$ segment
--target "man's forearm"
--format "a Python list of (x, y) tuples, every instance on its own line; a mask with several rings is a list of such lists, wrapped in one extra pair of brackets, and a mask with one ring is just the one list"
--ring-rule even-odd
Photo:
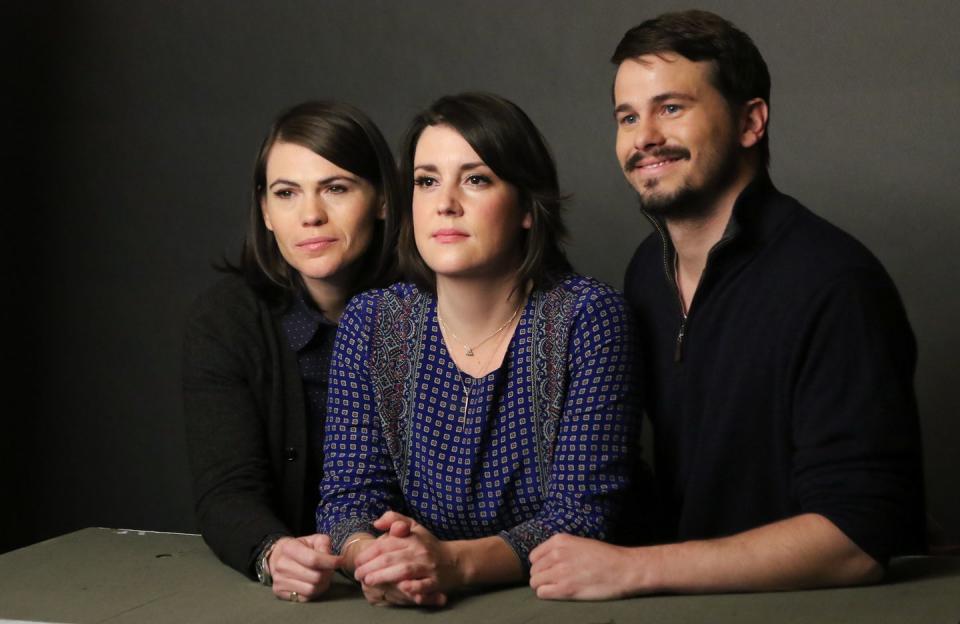
[(639, 548), (633, 552), (638, 564), (634, 566), (636, 593), (692, 593), (784, 590), (861, 584), (879, 581), (883, 575), (883, 568), (855, 544), (830, 521), (818, 514), (804, 514), (724, 538)]
[(475, 539), (451, 541), (446, 544), (453, 555), (460, 579), (464, 586), (481, 586), (485, 585), (523, 582), (523, 569), (515, 552), (503, 539), (496, 536)]

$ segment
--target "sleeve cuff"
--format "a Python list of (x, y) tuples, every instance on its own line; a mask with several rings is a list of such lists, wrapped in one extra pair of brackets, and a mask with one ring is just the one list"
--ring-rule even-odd
[(330, 530), (329, 535), (331, 542), (331, 548), (334, 553), (338, 555), (342, 554), (341, 549), (348, 538), (352, 535), (359, 532), (369, 533), (375, 536), (380, 533), (373, 526), (370, 518), (356, 517), (354, 518), (348, 518), (334, 525)]

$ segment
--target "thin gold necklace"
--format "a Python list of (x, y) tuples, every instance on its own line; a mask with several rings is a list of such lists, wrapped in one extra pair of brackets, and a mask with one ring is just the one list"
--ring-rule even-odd
[(495, 331), (471, 347), (462, 341), (447, 325), (444, 321), (440, 313), (438, 304), (436, 310), (438, 320), (445, 333), (448, 334), (463, 347), (465, 355), (469, 357), (474, 357), (474, 349), (476, 349), (501, 332), (512, 322), (517, 315), (523, 302), (521, 301), (506, 322)]
[[(462, 432), (465, 426), (469, 408), (469, 403), (473, 388), (479, 379), (468, 374), (466, 375), (472, 379), (468, 385), (464, 379), (463, 372), (451, 356), (458, 380), (463, 388), (464, 392), (464, 407), (457, 426), (457, 433)], [(503, 339), (504, 333), (497, 341), (492, 352), (488, 355), (486, 360), (480, 370), (484, 370), (489, 363), (494, 354), (498, 352)], [(441, 320), (441, 326), (447, 331), (449, 331), (443, 324)], [(510, 320), (512, 321), (516, 314), (516, 310)]]

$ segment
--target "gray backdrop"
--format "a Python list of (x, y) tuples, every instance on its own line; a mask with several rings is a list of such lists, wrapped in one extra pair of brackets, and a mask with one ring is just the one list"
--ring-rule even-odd
[[(261, 135), (277, 110), (306, 98), (342, 98), (368, 111), (395, 145), (410, 117), (438, 95), (470, 89), (490, 90), (511, 98), (526, 110), (553, 146), (564, 189), (573, 194), (566, 213), (572, 236), (570, 254), (579, 270), (620, 286), (625, 262), (648, 230), (615, 161), (610, 89), (614, 68), (607, 59), (624, 31), (642, 19), (685, 6), (674, 2), (503, 1), (191, 2), (102, 1), (13, 5), (4, 21), (8, 63), (7, 165), (4, 278), (13, 297), (4, 314), (7, 406), (0, 452), (5, 499), (0, 551), (86, 525), (194, 531), (180, 410), (179, 363), (182, 319), (189, 302), (215, 278), (210, 261), (237, 251), (242, 235), (250, 169)], [(752, 34), (773, 74), (771, 143), (773, 181), (816, 211), (854, 234), (879, 256), (900, 288), (919, 342), (918, 393), (925, 436), (929, 511), (956, 541), (960, 536), (957, 445), (960, 440), (957, 353), (960, 300), (956, 287), (959, 214), (953, 186), (958, 181), (960, 50), (953, 32), (960, 19), (960, 3), (813, 0), (804, 2), (701, 2)]]

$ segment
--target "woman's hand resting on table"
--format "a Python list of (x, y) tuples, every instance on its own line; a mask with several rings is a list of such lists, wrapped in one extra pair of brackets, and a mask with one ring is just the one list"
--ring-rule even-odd
[(355, 577), (361, 584), (367, 600), (374, 605), (395, 605), (442, 606), (446, 604), (448, 591), (462, 584), (455, 556), (451, 548), (414, 520), (396, 512), (387, 512), (373, 523), (374, 527), (384, 532), (380, 537), (364, 541), (354, 560), (355, 568)]
[(273, 579), (272, 590), (277, 599), (303, 602), (316, 599), (329, 588), (333, 574), (341, 564), (341, 557), (332, 554), (330, 550), (330, 538), (326, 535), (315, 534), (297, 538), (285, 537), (276, 542), (268, 558), (268, 568)]

